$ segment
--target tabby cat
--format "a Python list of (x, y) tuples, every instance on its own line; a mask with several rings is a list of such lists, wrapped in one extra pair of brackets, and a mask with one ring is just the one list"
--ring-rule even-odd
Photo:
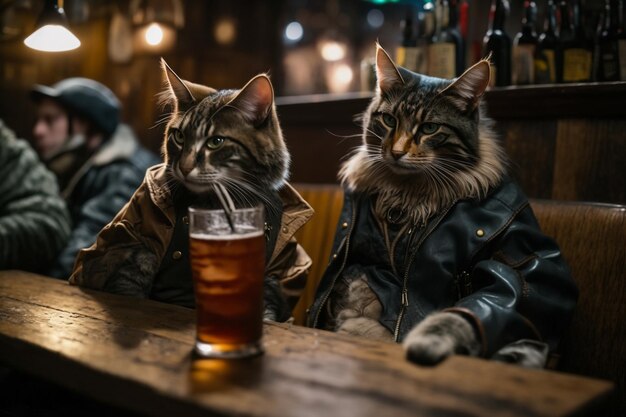
[[(313, 211), (286, 182), (290, 159), (275, 109), (272, 84), (265, 74), (255, 76), (241, 90), (217, 90), (180, 79), (163, 60), (162, 64), (167, 86), (160, 100), (174, 109), (168, 117), (163, 146), (164, 163), (149, 170), (146, 179), (131, 201), (100, 234), (95, 245), (80, 253), (71, 282), (122, 294), (145, 297), (193, 308), (194, 298), (188, 255), (187, 209), (191, 204), (220, 209), (217, 192), (238, 207), (264, 206), (266, 218), (266, 254), (265, 315), (266, 319), (283, 320), (289, 317), (290, 310), (304, 284), (310, 259), (293, 238), (294, 232), (308, 220)], [(284, 218), (289, 218), (289, 224), (283, 224)]]
[[(539, 340), (545, 337), (554, 348), (562, 325), (554, 322), (559, 316), (566, 323), (575, 299), (575, 288), (553, 242), (541, 234), (523, 193), (507, 176), (507, 159), (481, 107), (481, 99), (490, 80), (490, 62), (480, 60), (457, 79), (447, 80), (416, 74), (395, 65), (385, 51), (378, 45), (376, 59), (377, 91), (363, 117), (363, 143), (342, 167), (340, 177), (346, 189), (346, 199), (335, 242), (335, 253), (321, 282), (309, 318), (310, 325), (340, 332), (391, 341), (402, 341), (409, 359), (425, 364), (433, 364), (454, 353), (489, 356), (530, 366), (544, 366), (548, 346)], [(536, 296), (533, 282), (540, 273), (543, 296)], [(548, 301), (542, 297), (552, 293), (563, 295)], [(535, 261), (540, 267), (526, 270)], [(544, 251), (557, 254), (542, 258)]]

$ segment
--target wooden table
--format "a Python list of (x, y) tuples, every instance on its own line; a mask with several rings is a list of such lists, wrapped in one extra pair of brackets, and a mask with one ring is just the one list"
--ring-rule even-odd
[(31, 373), (112, 405), (155, 416), (322, 416), (326, 417), (359, 416), (393, 417), (398, 416), (542, 416), (597, 415), (614, 387), (609, 382), (545, 371), (527, 370), (513, 366), (466, 357), (452, 357), (436, 367), (419, 367), (406, 362), (400, 346), (284, 324), (266, 324), (264, 340), (266, 353), (258, 358), (232, 361), (191, 359), (195, 319), (193, 310), (146, 300), (139, 300), (72, 287), (65, 282), (19, 271), (0, 272), (0, 361), (13, 368)]

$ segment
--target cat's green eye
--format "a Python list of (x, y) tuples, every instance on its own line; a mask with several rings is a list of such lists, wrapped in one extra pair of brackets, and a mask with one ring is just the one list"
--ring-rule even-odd
[(222, 137), (216, 136), (209, 138), (206, 144), (208, 148), (213, 150), (217, 149), (221, 147), (225, 141), (226, 140)]
[(171, 128), (170, 133), (175, 143), (181, 146), (184, 144), (184, 139), (185, 141), (184, 135), (180, 130), (176, 129), (172, 129)]
[(397, 127), (396, 126), (397, 122), (395, 118), (395, 117), (390, 114), (386, 113), (383, 113), (382, 115), (382, 119), (385, 124), (386, 125), (391, 128)]
[(439, 125), (435, 123), (427, 122), (422, 124), (421, 123), (420, 129), (423, 133), (428, 134), (432, 134), (436, 132), (439, 128)]

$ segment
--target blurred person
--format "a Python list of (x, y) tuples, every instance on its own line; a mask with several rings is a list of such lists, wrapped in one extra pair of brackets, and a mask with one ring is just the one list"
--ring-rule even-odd
[(77, 77), (63, 80), (52, 86), (35, 85), (30, 94), (37, 106), (37, 116), (33, 131), (33, 145), (45, 163), (57, 176), (62, 196), (67, 202), (73, 224), (70, 240), (48, 274), (60, 278), (67, 278), (72, 270), (75, 257), (79, 250), (92, 244), (101, 228), (108, 223), (130, 198), (143, 179), (147, 168), (159, 162), (158, 158), (140, 145), (130, 127), (120, 122), (120, 102), (111, 90), (99, 82), (89, 79)]
[(64, 201), (59, 195), (58, 187), (54, 176), (39, 159), (26, 140), (17, 139), (14, 133), (0, 119), (0, 195), (0, 270), (13, 269), (29, 270), (35, 272), (45, 272), (52, 264), (67, 242), (71, 231), (70, 217)]

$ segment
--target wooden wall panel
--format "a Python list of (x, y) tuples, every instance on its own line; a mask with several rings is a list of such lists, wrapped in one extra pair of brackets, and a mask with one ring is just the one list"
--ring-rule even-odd
[(626, 119), (602, 119), (589, 121), (581, 119), (565, 119), (559, 121), (558, 130), (556, 136), (556, 153), (554, 178), (552, 195), (553, 199), (571, 200), (606, 201), (608, 195), (613, 203), (626, 204), (626, 132)]
[[(294, 181), (306, 183), (337, 183), (337, 174), (342, 162), (351, 151), (361, 144), (360, 134), (355, 129), (339, 126), (331, 126), (327, 129), (312, 127), (300, 127), (287, 125), (283, 129), (288, 146), (292, 155), (291, 177)], [(359, 136), (354, 137), (355, 133)]]
[(516, 120), (499, 121), (497, 126), (503, 140), (506, 151), (510, 159), (510, 173), (519, 183), (526, 193), (536, 198), (551, 199), (555, 152), (556, 122), (552, 120), (542, 120), (532, 123)]

